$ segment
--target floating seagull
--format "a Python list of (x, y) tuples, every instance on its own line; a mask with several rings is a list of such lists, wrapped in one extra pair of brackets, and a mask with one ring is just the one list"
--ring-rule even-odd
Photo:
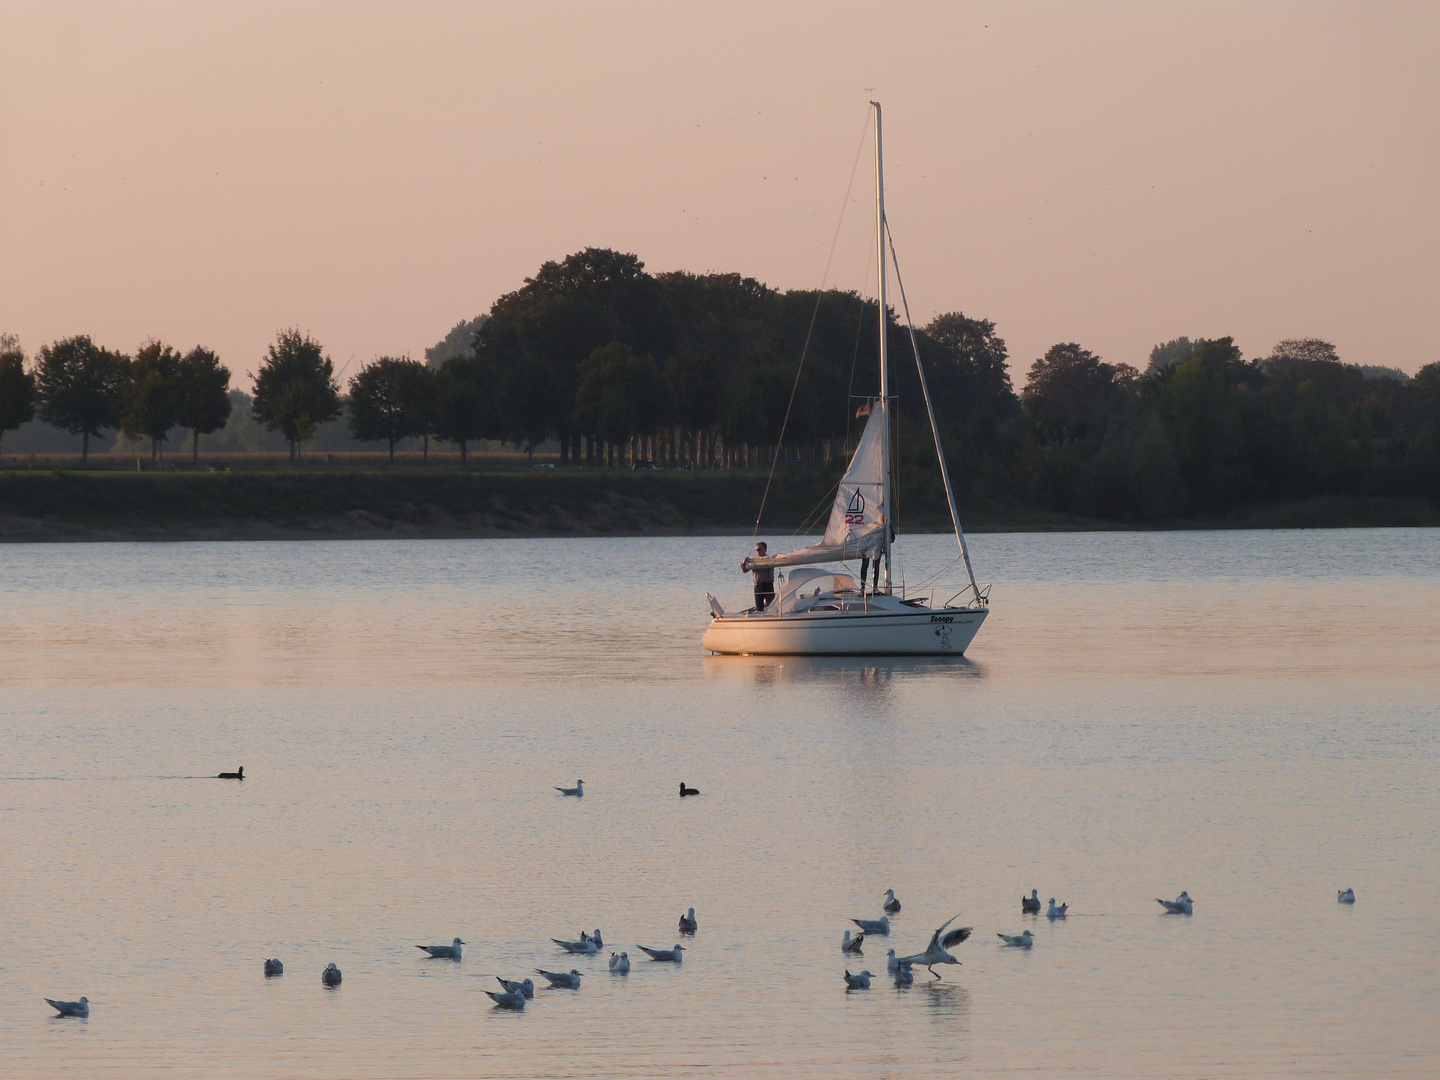
[(1057, 906), (1053, 897), (1049, 899), (1049, 904), (1046, 914), (1047, 918), (1051, 920), (1062, 919), (1066, 918), (1068, 909), (1068, 902)]
[(888, 936), (890, 932), (890, 925), (888, 916), (883, 916), (878, 920), (851, 919), (851, 920), (867, 934), (882, 936)]
[(583, 780), (577, 780), (576, 786), (572, 788), (568, 788), (556, 786), (554, 789), (560, 792), (565, 796), (583, 797)]
[(564, 973), (548, 972), (542, 969), (536, 969), (536, 972), (549, 981), (551, 988), (562, 988), (579, 989), (582, 973), (574, 969)]
[(696, 933), (698, 926), (695, 916), (694, 907), (690, 907), (687, 914), (681, 916), (679, 920), (679, 929), (682, 934), (692, 934)]
[(265, 977), (271, 977), (283, 975), (283, 963), (278, 959), (265, 959), (263, 967)]
[(893, 889), (886, 889), (885, 898), (883, 905), (883, 910), (888, 913), (898, 913), (901, 909), (901, 902), (895, 897)]
[(427, 952), (432, 958), (462, 960), (462, 947), (465, 943), (460, 938), (455, 937), (451, 945), (417, 945), (416, 948)]
[(628, 956), (628, 952), (623, 952), (616, 954), (612, 952), (609, 964), (609, 970), (613, 973), (623, 975), (627, 975), (630, 971), (630, 962)]
[(903, 965), (907, 963), (926, 966), (933, 976), (940, 978), (933, 970), (933, 964), (957, 964), (961, 963), (948, 952), (949, 948), (966, 940), (972, 933), (974, 927), (962, 927), (945, 933), (946, 928), (960, 915), (956, 915), (935, 930), (925, 951), (921, 953), (899, 958), (899, 963)]
[(1193, 915), (1193, 901), (1189, 896), (1187, 891), (1183, 891), (1175, 901), (1168, 901), (1156, 897), (1157, 902), (1161, 904), (1167, 914), (1176, 914)]
[(508, 991), (501, 993), (493, 992), (488, 990), (484, 992), (494, 1001), (497, 1008), (518, 1011), (523, 1011), (525, 1007), (526, 995), (518, 991)]
[(682, 961), (683, 946), (677, 943), (672, 950), (656, 950), (641, 946), (636, 946), (648, 955), (653, 961), (666, 962), (672, 962), (680, 965)]
[(893, 972), (895, 985), (898, 987), (907, 987), (913, 985), (914, 979), (912, 964), (908, 963), (899, 964)]
[(1353, 888), (1347, 888), (1337, 893), (1337, 902), (1345, 904), (1351, 904), (1355, 903), (1355, 896)]
[(332, 961), (322, 973), (322, 983), (326, 986), (337, 986), (341, 984), (342, 974), (340, 970)]
[(1003, 940), (1005, 945), (1025, 949), (1031, 948), (1033, 941), (1033, 936), (1030, 930), (1027, 929), (1019, 935), (1008, 935), (1001, 933), (996, 935)]
[(550, 939), (568, 953), (582, 955), (595, 955), (598, 951), (598, 947), (594, 941), (582, 934), (582, 941), (563, 941), (559, 939)]
[(853, 975), (846, 969), (844, 976), (847, 989), (865, 989), (867, 990), (871, 988), (871, 973), (867, 970), (862, 971), (857, 974)]
[(67, 1017), (88, 1018), (89, 1012), (88, 997), (82, 995), (78, 1001), (69, 1002), (44, 999), (50, 1006), (56, 1010), (59, 1017)]
[(699, 795), (701, 792), (696, 788), (687, 787), (683, 781), (680, 784), (680, 798)]
[(244, 779), (244, 769), (242, 765), (236, 772), (223, 772), (218, 774), (216, 778), (242, 780)]
[(527, 1000), (534, 997), (534, 985), (533, 980), (527, 978), (522, 981), (512, 981), (496, 976), (497, 980), (508, 993), (521, 993)]
[(847, 928), (844, 932), (841, 944), (841, 948), (843, 952), (859, 954), (862, 950), (863, 942), (865, 936), (863, 932), (853, 937), (851, 932)]
[(1041, 909), (1042, 905), (1038, 897), (1038, 890), (1032, 889), (1031, 897), (1022, 897), (1021, 906), (1021, 910), (1023, 914), (1033, 914), (1038, 913)]
[(580, 937), (581, 942), (588, 941), (593, 942), (598, 950), (603, 948), (604, 944), (600, 930), (598, 927), (592, 936), (582, 930)]
[(899, 959), (897, 958), (895, 949), (891, 948), (887, 954), (887, 971), (892, 974), (896, 973), (902, 965)]

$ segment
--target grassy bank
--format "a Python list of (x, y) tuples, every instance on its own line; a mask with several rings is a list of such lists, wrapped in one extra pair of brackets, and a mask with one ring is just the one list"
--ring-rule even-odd
[[(399, 467), (363, 469), (286, 469), (221, 472), (13, 471), (0, 473), (0, 540), (209, 539), (622, 535), (700, 534), (751, 531), (766, 486), (764, 473), (633, 473), (601, 470), (543, 472)], [(1378, 499), (1329, 499), (1253, 509), (1227, 518), (1147, 524), (1145, 528), (1322, 527), (1393, 525), (1440, 525), (1440, 509), (1425, 503)], [(777, 476), (767, 501), (761, 531), (773, 536), (788, 535), (808, 520), (823, 522), (836, 476), (811, 469)], [(1077, 518), (1016, 504), (969, 502), (962, 509), (965, 527), (973, 531), (1046, 531), (1133, 528), (1131, 524)], [(900, 493), (899, 522), (904, 531), (931, 531), (948, 529), (948, 510), (935, 487)]]

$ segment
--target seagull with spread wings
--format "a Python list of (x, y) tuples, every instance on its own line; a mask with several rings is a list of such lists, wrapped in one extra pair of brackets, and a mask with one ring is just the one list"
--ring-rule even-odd
[(957, 964), (961, 963), (948, 951), (952, 947), (967, 940), (973, 931), (973, 927), (962, 927), (946, 932), (947, 928), (959, 917), (958, 913), (935, 930), (926, 949), (921, 953), (898, 958), (898, 963), (925, 966), (936, 979), (942, 978), (933, 971), (934, 964)]

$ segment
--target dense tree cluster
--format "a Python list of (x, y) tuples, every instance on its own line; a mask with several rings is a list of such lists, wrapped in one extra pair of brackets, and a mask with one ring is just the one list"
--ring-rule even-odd
[[(203, 347), (182, 355), (163, 343), (147, 342), (132, 359), (101, 348), (82, 335), (43, 347), (30, 370), (12, 337), (0, 340), (0, 433), (36, 416), (89, 440), (108, 427), (151, 442), (152, 456), (175, 425), (199, 435), (224, 426), (233, 406), (240, 425), (279, 433), (296, 450), (343, 413), (356, 440), (388, 444), (435, 437), (466, 451), (479, 438), (526, 447), (557, 439), (563, 464), (619, 467), (648, 461), (693, 469), (769, 467), (772, 463), (836, 468), (860, 432), (855, 408), (878, 393), (876, 307), (853, 292), (779, 291), (735, 274), (648, 273), (636, 256), (593, 247), (549, 263), (479, 317), (459, 322), (421, 361), (381, 356), (355, 373), (343, 398), (331, 361), (317, 341), (295, 329), (280, 332), (257, 371), (253, 399), (228, 388), (229, 372)], [(1314, 339), (1281, 341), (1266, 357), (1246, 360), (1230, 339), (1178, 338), (1154, 347), (1145, 370), (1106, 361), (1077, 342), (1058, 343), (1031, 364), (1023, 391), (1011, 388), (1006, 348), (993, 323), (954, 312), (937, 317), (915, 334), (958, 490), (964, 495), (1013, 500), (1091, 516), (1135, 520), (1215, 515), (1250, 504), (1329, 495), (1379, 495), (1440, 501), (1440, 365), (1431, 363), (1412, 378), (1393, 368), (1343, 363), (1331, 344)], [(899, 467), (908, 488), (940, 485), (907, 329), (891, 322), (890, 352)]]

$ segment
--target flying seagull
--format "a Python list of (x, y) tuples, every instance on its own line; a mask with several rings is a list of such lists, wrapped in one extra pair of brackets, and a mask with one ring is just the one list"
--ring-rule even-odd
[(654, 961), (665, 962), (672, 962), (678, 964), (682, 963), (683, 946), (677, 943), (672, 950), (656, 950), (641, 946), (637, 946)]
[(1165, 914), (1176, 914), (1193, 915), (1193, 900), (1189, 896), (1187, 891), (1183, 891), (1175, 901), (1168, 901), (1156, 897), (1157, 902), (1165, 909)]
[(326, 986), (332, 987), (340, 985), (342, 981), (342, 973), (332, 961), (322, 973), (322, 983)]
[(613, 974), (627, 975), (630, 971), (630, 963), (627, 952), (622, 952), (618, 954), (612, 952), (609, 964), (609, 969)]
[(680, 798), (691, 796), (695, 796), (701, 793), (698, 788), (687, 787), (685, 783), (681, 780), (680, 785)]
[(846, 969), (844, 976), (847, 989), (865, 989), (867, 990), (871, 988), (871, 974), (867, 969), (853, 975)]
[(266, 977), (271, 977), (283, 975), (284, 970), (282, 962), (278, 958), (274, 959), (264, 959), (263, 972)]
[(486, 990), (485, 993), (494, 1001), (497, 1008), (518, 1011), (524, 1011), (526, 995), (518, 991), (508, 991), (499, 993)]
[(460, 938), (455, 937), (451, 945), (417, 945), (416, 948), (427, 952), (432, 958), (462, 960), (462, 947), (465, 943)]
[(561, 973), (553, 972), (548, 972), (542, 969), (536, 969), (536, 972), (549, 981), (551, 988), (560, 988), (579, 989), (582, 975), (578, 970), (572, 969), (568, 972)]
[(885, 895), (883, 906), (884, 911), (891, 914), (898, 913), (901, 909), (901, 903), (895, 896), (893, 889), (887, 889)]
[(851, 919), (866, 934), (881, 936), (888, 936), (890, 932), (890, 925), (888, 916), (883, 916), (878, 920)]
[(1006, 946), (1028, 949), (1033, 945), (1033, 936), (1030, 930), (1027, 929), (1019, 935), (1008, 935), (1001, 933), (996, 935), (1003, 940)]
[(1049, 898), (1049, 904), (1046, 914), (1047, 918), (1051, 920), (1062, 919), (1066, 918), (1068, 909), (1068, 902), (1057, 906), (1054, 898)]
[(1021, 906), (1021, 910), (1023, 914), (1034, 914), (1040, 912), (1042, 906), (1038, 896), (1038, 890), (1033, 889), (1030, 897), (1022, 897)]
[(1355, 896), (1353, 888), (1346, 888), (1345, 890), (1337, 892), (1337, 902), (1344, 904), (1355, 904)]
[(933, 976), (940, 978), (933, 970), (934, 964), (957, 964), (961, 963), (947, 950), (964, 941), (972, 934), (973, 927), (961, 927), (946, 933), (946, 928), (960, 915), (956, 915), (935, 930), (926, 949), (921, 953), (899, 958), (898, 963), (926, 966)]
[(51, 1007), (55, 1009), (58, 1017), (67, 1017), (88, 1018), (89, 1012), (88, 997), (82, 995), (78, 1001), (60, 1001), (49, 999), (44, 999)]
[(687, 914), (681, 916), (679, 920), (679, 929), (682, 934), (692, 934), (696, 933), (698, 926), (695, 916), (695, 909), (690, 907)]
[(865, 936), (863, 932), (853, 937), (851, 931), (847, 929), (844, 933), (841, 944), (841, 948), (843, 952), (859, 954), (862, 950), (863, 943)]
[(568, 788), (556, 786), (554, 789), (560, 792), (565, 796), (583, 797), (584, 792), (583, 787), (584, 783), (582, 779), (577, 781), (576, 787)]
[(497, 980), (507, 993), (520, 993), (526, 1000), (534, 997), (534, 985), (533, 980), (527, 978), (522, 981), (512, 981), (496, 976)]

